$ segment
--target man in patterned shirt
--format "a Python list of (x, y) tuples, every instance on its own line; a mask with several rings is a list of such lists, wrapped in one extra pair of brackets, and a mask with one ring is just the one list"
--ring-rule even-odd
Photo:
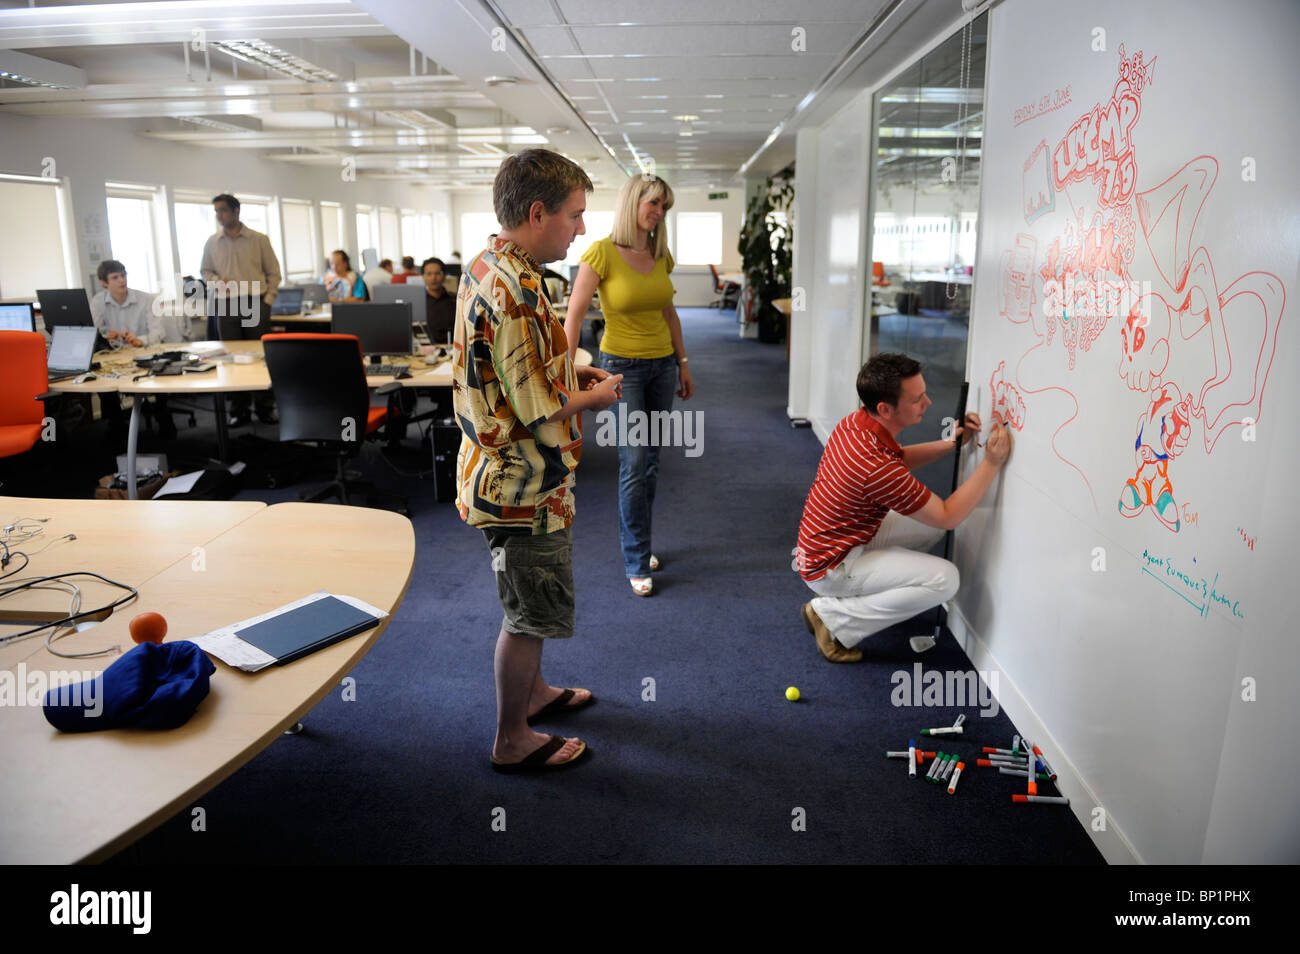
[(607, 408), (618, 399), (621, 377), (596, 368), (573, 368), (563, 327), (545, 297), (541, 264), (564, 258), (574, 237), (585, 232), (582, 217), (591, 181), (577, 165), (553, 152), (532, 148), (503, 160), (493, 185), (494, 209), (503, 228), (466, 268), (459, 288), (454, 336), (453, 404), (463, 435), (458, 458), (458, 507), (463, 520), (485, 533), (504, 615), (494, 654), (498, 720), (491, 762), (502, 773), (572, 766), (586, 751), (585, 741), (533, 731), (529, 720), (583, 707), (595, 700), (590, 690), (553, 688), (541, 677), (540, 662), (545, 639), (571, 637), (574, 621), (571, 526), (574, 515), (574, 472), (581, 455), (581, 410)]
[[(901, 447), (896, 438), (904, 428), (919, 423), (930, 404), (919, 362), (902, 354), (877, 354), (866, 363), (857, 377), (857, 390), (864, 407), (840, 421), (828, 440), (803, 512), (794, 567), (818, 597), (802, 606), (801, 617), (826, 660), (841, 663), (860, 661), (862, 654), (855, 644), (878, 631), (923, 612), (953, 597), (958, 589), (958, 570), (951, 562), (924, 552), (971, 513), (1011, 451), (1011, 433), (995, 425), (986, 445), (986, 454), (974, 472), (946, 501), (935, 496), (909, 472), (953, 451), (955, 444), (945, 440)], [(957, 432), (964, 444), (980, 430), (979, 416), (972, 413)]]

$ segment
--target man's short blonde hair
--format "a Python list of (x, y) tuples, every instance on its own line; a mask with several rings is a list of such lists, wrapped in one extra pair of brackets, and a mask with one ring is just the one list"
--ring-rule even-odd
[[(665, 214), (674, 204), (673, 192), (666, 182), (657, 176), (648, 174), (639, 174), (627, 180), (621, 188), (615, 206), (611, 239), (617, 245), (630, 248), (637, 246), (638, 210), (640, 202), (663, 196)], [(668, 252), (666, 216), (650, 235), (649, 245), (656, 261), (664, 257)]]
[(516, 228), (526, 221), (533, 203), (541, 200), (548, 214), (556, 214), (576, 188), (591, 193), (594, 188), (588, 176), (576, 163), (552, 151), (535, 148), (522, 151), (503, 160), (494, 181), (493, 190), (494, 211), (501, 226), (507, 230)]

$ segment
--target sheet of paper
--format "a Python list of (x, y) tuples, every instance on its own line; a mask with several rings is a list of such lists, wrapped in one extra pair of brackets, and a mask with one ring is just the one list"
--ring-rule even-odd
[(169, 479), (158, 492), (154, 495), (154, 499), (173, 494), (185, 494), (191, 491), (204, 472), (201, 470), (182, 475)]

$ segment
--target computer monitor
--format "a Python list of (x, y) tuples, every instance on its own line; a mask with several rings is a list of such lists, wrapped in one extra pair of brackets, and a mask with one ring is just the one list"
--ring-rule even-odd
[(35, 332), (34, 313), (30, 303), (10, 303), (8, 304), (0, 304), (0, 330), (24, 331)]
[(272, 316), (297, 315), (301, 313), (304, 294), (303, 288), (294, 286), (284, 286), (279, 289), (271, 310)]
[(376, 303), (387, 304), (402, 302), (410, 303), (413, 308), (420, 302), (426, 293), (423, 282), (391, 285), (378, 285), (371, 289), (372, 301)]
[(336, 303), (332, 308), (331, 333), (356, 335), (365, 354), (371, 357), (372, 363), (381, 363), (383, 355), (408, 356), (413, 352), (412, 315), (413, 310), (410, 302), (388, 303)]

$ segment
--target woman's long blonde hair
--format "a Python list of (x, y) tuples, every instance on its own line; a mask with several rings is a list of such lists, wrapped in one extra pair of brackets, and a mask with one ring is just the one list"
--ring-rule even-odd
[[(665, 214), (674, 204), (673, 191), (663, 179), (647, 173), (631, 177), (621, 187), (615, 206), (611, 240), (617, 245), (632, 248), (636, 246), (638, 227), (638, 210), (640, 202), (659, 196), (663, 197)], [(656, 261), (664, 257), (668, 251), (666, 216), (650, 234), (650, 248)]]

